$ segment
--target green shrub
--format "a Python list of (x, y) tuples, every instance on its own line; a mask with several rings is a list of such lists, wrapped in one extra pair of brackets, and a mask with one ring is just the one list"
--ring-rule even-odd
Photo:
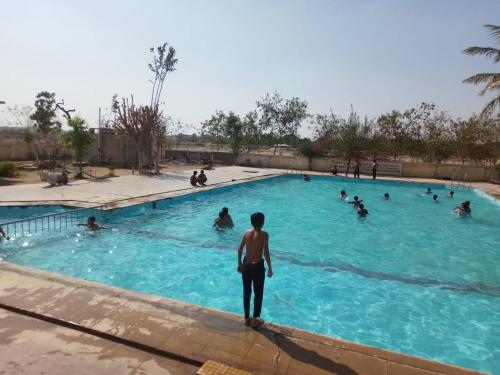
[(16, 164), (11, 162), (0, 162), (0, 177), (13, 177), (17, 175), (18, 171)]

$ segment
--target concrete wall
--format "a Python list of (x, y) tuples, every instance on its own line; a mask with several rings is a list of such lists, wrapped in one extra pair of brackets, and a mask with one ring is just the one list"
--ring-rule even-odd
[[(136, 165), (138, 162), (137, 148), (134, 140), (127, 136), (123, 135), (117, 135), (110, 133), (102, 132), (99, 142), (96, 141), (88, 152), (89, 160), (93, 163), (97, 163), (98, 159), (102, 162), (116, 165), (131, 166)], [(100, 147), (100, 155), (97, 154)]]
[[(330, 172), (335, 164), (339, 174), (344, 173), (347, 167), (347, 160), (328, 158), (313, 158), (311, 162), (311, 166), (309, 166), (309, 158), (302, 156), (281, 156), (263, 155), (243, 154), (238, 159), (238, 164), (257, 167), (277, 168), (299, 170), (309, 170), (325, 172)], [(378, 161), (378, 174), (389, 176), (402, 176), (402, 162)], [(367, 174), (371, 175), (372, 171), (372, 161), (361, 161), (360, 170), (362, 174)], [(352, 161), (349, 167), (349, 173), (353, 174), (354, 166), (354, 161)]]
[(499, 180), (498, 172), (493, 167), (479, 166), (474, 166), (455, 164), (442, 164), (420, 163), (403, 162), (403, 176), (408, 177), (414, 177), (448, 179), (463, 181), (465, 177), (467, 181), (488, 181), (491, 179)]
[[(500, 176), (493, 167), (473, 166), (454, 164), (440, 164), (391, 161), (379, 161), (378, 174), (382, 176), (395, 176), (429, 178), (443, 178), (463, 181), (466, 174), (468, 181), (488, 181), (492, 179), (500, 180)], [(129, 166), (137, 165), (137, 151), (134, 140), (126, 136), (103, 132), (101, 136), (100, 145), (101, 151), (100, 160), (111, 164)], [(257, 167), (286, 169), (291, 170), (308, 170), (310, 166), (309, 159), (303, 156), (263, 155), (259, 154), (240, 154), (236, 164)], [(163, 151), (163, 158), (174, 157), (178, 158), (185, 157), (192, 161), (198, 161), (203, 158), (212, 159), (214, 163), (230, 165), (234, 163), (233, 154), (225, 152), (206, 152), (175, 149)], [(27, 160), (32, 158), (32, 153), (28, 145), (20, 139), (0, 139), (0, 160)], [(311, 163), (311, 169), (315, 171), (330, 172), (333, 166), (337, 164), (338, 174), (344, 174), (347, 164), (345, 160), (329, 158), (314, 158)], [(96, 141), (88, 153), (89, 160), (94, 163), (98, 161), (98, 145)], [(372, 161), (361, 161), (361, 174), (371, 175), (371, 167)], [(352, 175), (354, 167), (353, 161), (348, 172)]]
[(9, 160), (27, 160), (31, 158), (32, 154), (29, 145), (22, 141), (14, 140), (7, 140), (0, 143), (0, 160), (4, 161)]

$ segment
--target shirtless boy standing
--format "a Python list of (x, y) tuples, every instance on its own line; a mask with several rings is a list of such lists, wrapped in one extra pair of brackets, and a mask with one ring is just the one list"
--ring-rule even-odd
[[(237, 271), (242, 274), (244, 307), (245, 315), (245, 325), (255, 328), (261, 326), (264, 322), (260, 317), (263, 298), (265, 271), (263, 255), (268, 265), (268, 278), (273, 276), (268, 243), (269, 237), (267, 232), (262, 231), (265, 219), (264, 214), (258, 212), (251, 215), (251, 222), (253, 229), (247, 231), (244, 235), (238, 250), (238, 264)], [(250, 311), (250, 301), (252, 290), (252, 283), (254, 291), (254, 304), (253, 319), (250, 318), (249, 309)], [(246, 247), (246, 253), (242, 262), (243, 248)]]

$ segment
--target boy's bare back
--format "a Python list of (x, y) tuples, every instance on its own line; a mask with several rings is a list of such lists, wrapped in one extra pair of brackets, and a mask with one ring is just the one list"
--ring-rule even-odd
[(245, 242), (246, 250), (246, 257), (247, 261), (252, 263), (260, 261), (262, 259), (264, 251), (268, 248), (268, 240), (269, 236), (267, 232), (254, 229), (252, 229), (247, 231), (244, 235), (243, 241)]

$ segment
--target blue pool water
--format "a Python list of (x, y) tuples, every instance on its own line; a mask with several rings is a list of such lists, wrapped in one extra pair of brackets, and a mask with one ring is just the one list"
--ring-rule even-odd
[(66, 211), (74, 208), (68, 206), (58, 205), (37, 205), (35, 206), (0, 206), (0, 224), (3, 223), (16, 220), (21, 219), (43, 215)]
[[(213, 190), (158, 202), (156, 210), (147, 204), (106, 212), (99, 220), (114, 229), (93, 234), (76, 227), (60, 232), (48, 232), (3, 243), (0, 247), (0, 257), (8, 261), (77, 277), (177, 299), (240, 314), (242, 310), (241, 276), (236, 272), (236, 250), (242, 234), (249, 226), (249, 214), (258, 210), (266, 214), (265, 230), (269, 231), (274, 277), (266, 280), (263, 317), (268, 320), (320, 333), (471, 368), (500, 373), (500, 204), (475, 190), (457, 190), (454, 199), (449, 199), (444, 186), (432, 185), (432, 190), (440, 196), (438, 204), (422, 193), (429, 186), (420, 184), (345, 180), (341, 178), (315, 177), (309, 183), (296, 176), (284, 176), (266, 180)], [(350, 196), (359, 195), (370, 212), (368, 218), (358, 218), (352, 206), (338, 200), (340, 189), (346, 189)], [(213, 220), (223, 206), (228, 207), (237, 227), (223, 231), (212, 229)], [(471, 200), (472, 216), (464, 219), (450, 212), (463, 200)], [(382, 197), (387, 191), (393, 199), (385, 202)]]

